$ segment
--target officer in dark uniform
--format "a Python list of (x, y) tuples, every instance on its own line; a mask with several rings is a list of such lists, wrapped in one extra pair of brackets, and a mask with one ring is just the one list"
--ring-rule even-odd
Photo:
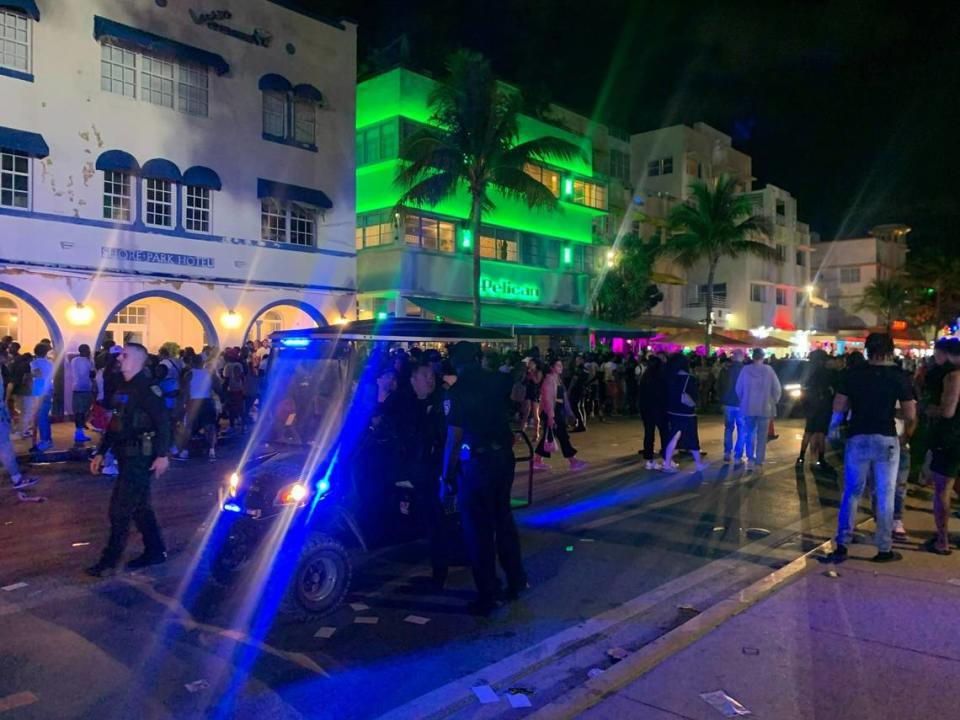
[(477, 598), (468, 606), (472, 613), (485, 616), (497, 607), (498, 583), (495, 563), (497, 557), (507, 577), (507, 598), (516, 597), (528, 584), (522, 561), (519, 537), (511, 509), (511, 489), (515, 471), (515, 463), (512, 447), (513, 435), (509, 424), (510, 380), (508, 375), (482, 370), (479, 364), (480, 349), (475, 343), (459, 342), (450, 351), (450, 360), (457, 373), (456, 380), (444, 377), (449, 386), (444, 403), (448, 432), (445, 446), (442, 483), (444, 494), (457, 494), (466, 543), (477, 591)]
[(446, 422), (443, 411), (443, 392), (436, 388), (436, 376), (431, 364), (419, 364), (410, 373), (409, 388), (401, 391), (401, 408), (398, 431), (402, 447), (400, 474), (414, 486), (415, 510), (429, 542), (431, 560), (433, 589), (438, 591), (443, 588), (448, 574), (451, 518), (445, 511), (440, 499), (440, 483), (446, 436)]
[(115, 483), (109, 507), (111, 529), (108, 542), (98, 563), (86, 569), (87, 574), (97, 577), (116, 567), (124, 551), (131, 519), (143, 537), (144, 552), (140, 557), (128, 563), (127, 568), (134, 569), (165, 562), (166, 549), (151, 502), (150, 481), (155, 474), (158, 478), (169, 466), (168, 452), (171, 440), (170, 423), (162, 392), (144, 370), (148, 352), (141, 344), (127, 343), (119, 357), (123, 380), (110, 400), (113, 418), (90, 464), (92, 474), (99, 474), (105, 453), (110, 450), (117, 459), (120, 471)]

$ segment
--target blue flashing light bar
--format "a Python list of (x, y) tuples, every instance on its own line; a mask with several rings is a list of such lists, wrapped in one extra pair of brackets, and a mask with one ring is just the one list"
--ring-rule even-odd
[(308, 346), (310, 343), (310, 339), (305, 337), (287, 337), (280, 340), (281, 344), (286, 347), (302, 348)]
[(329, 491), (330, 487), (330, 483), (326, 478), (320, 480), (317, 484), (317, 490), (318, 494), (324, 494)]
[(238, 504), (234, 503), (227, 503), (223, 505), (223, 510), (230, 512), (238, 513), (243, 512), (241, 508)]

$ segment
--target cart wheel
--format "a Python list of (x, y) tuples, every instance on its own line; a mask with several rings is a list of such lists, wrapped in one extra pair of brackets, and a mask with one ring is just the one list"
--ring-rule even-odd
[(301, 551), (292, 577), (280, 609), (282, 614), (306, 620), (318, 618), (335, 610), (342, 602), (349, 589), (352, 572), (350, 560), (343, 545), (330, 536), (320, 533), (314, 533), (308, 537)]
[(214, 580), (221, 585), (228, 586), (232, 584), (240, 574), (249, 564), (255, 548), (248, 533), (244, 529), (241, 523), (234, 523), (222, 546), (217, 553), (209, 562), (209, 571)]

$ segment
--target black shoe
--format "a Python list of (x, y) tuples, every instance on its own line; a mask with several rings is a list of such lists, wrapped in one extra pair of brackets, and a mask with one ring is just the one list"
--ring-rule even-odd
[(97, 563), (84, 569), (84, 573), (92, 577), (100, 578), (114, 570), (114, 566), (106, 564), (102, 562), (97, 562)]
[(502, 599), (507, 602), (512, 602), (517, 600), (520, 598), (521, 594), (530, 589), (530, 583), (525, 583), (521, 586), (517, 587), (508, 587), (502, 594)]
[(838, 543), (834, 551), (826, 556), (826, 561), (836, 564), (844, 562), (848, 556), (848, 550), (846, 546), (839, 544)]
[(778, 439), (779, 439), (780, 435), (778, 434), (774, 434), (772, 435), (768, 435), (767, 440), (770, 441), (774, 441)]
[(480, 617), (488, 617), (497, 609), (502, 605), (494, 600), (483, 600), (477, 599), (467, 603), (466, 608), (469, 614)]
[(149, 555), (145, 553), (126, 564), (126, 568), (132, 570), (140, 569), (145, 567), (164, 563), (167, 558), (167, 552), (162, 552), (158, 554)]
[(898, 561), (902, 559), (902, 555), (898, 552), (890, 550), (892, 551), (878, 552), (871, 560), (871, 562), (884, 563)]

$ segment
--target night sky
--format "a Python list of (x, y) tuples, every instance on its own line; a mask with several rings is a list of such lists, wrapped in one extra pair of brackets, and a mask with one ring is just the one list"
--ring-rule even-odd
[(499, 76), (541, 96), (632, 132), (702, 120), (733, 136), (735, 147), (751, 155), (758, 186), (768, 182), (789, 190), (798, 198), (800, 218), (827, 239), (857, 235), (877, 223), (905, 222), (914, 227), (912, 242), (920, 246), (941, 243), (954, 248), (951, 234), (958, 221), (958, 147), (956, 106), (960, 106), (960, 6), (950, 4), (865, 2), (658, 2), (614, 0), (449, 0), (442, 2), (415, 2), (411, 0), (300, 0), (302, 4), (332, 17), (348, 16), (358, 21), (360, 67), (369, 63), (371, 52), (406, 34), (412, 66), (441, 74), (445, 55), (460, 46), (475, 49), (490, 57)]

